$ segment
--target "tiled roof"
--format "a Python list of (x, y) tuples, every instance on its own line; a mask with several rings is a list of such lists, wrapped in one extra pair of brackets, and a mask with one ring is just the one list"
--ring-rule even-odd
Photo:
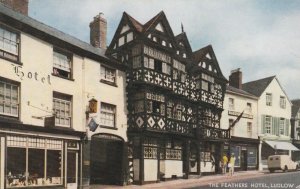
[(226, 86), (226, 91), (227, 91), (231, 92), (229, 91), (243, 95), (249, 96), (249, 97), (257, 99), (257, 97), (249, 93), (248, 92), (241, 89), (236, 88), (229, 85)]
[(138, 32), (142, 32), (143, 30), (143, 25), (128, 14), (125, 12), (124, 13), (128, 18), (129, 20)]
[(242, 89), (258, 97), (262, 96), (261, 95), (271, 82), (276, 76), (272, 76), (270, 77), (269, 77), (253, 81), (245, 83), (242, 85)]

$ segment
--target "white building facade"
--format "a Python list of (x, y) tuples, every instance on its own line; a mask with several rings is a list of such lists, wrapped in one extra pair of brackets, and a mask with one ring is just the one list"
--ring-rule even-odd
[(258, 132), (258, 136), (260, 141), (259, 148), (259, 169), (267, 168), (267, 159), (269, 155), (278, 154), (287, 154), (291, 156), (291, 152), (298, 149), (291, 144), (291, 139), (290, 135), (291, 131), (290, 121), (291, 117), (291, 103), (289, 99), (284, 90), (280, 84), (276, 76), (270, 77), (250, 82), (243, 84), (243, 89), (252, 94), (258, 97)]
[[(99, 175), (93, 175), (91, 167), (95, 167), (99, 170), (107, 169), (104, 164), (111, 165), (116, 162), (120, 162), (117, 170), (123, 170), (123, 159), (124, 145), (127, 140), (126, 135), (127, 119), (126, 115), (125, 80), (125, 75), (122, 66), (115, 62), (109, 60), (104, 54), (104, 50), (94, 47), (75, 38), (43, 24), (27, 16), (14, 11), (0, 4), (0, 134), (0, 188), (32, 187), (76, 188), (81, 185), (89, 183), (89, 177), (94, 176), (94, 180), (106, 178), (103, 173)], [(106, 173), (113, 182), (121, 182), (122, 175), (113, 177), (112, 174)], [(105, 156), (99, 149), (100, 145), (107, 147), (111, 146), (112, 151), (105, 147)], [(122, 149), (123, 151), (114, 153), (113, 149)], [(91, 128), (91, 119), (97, 127)], [(99, 157), (97, 161), (91, 157)], [(25, 9), (29, 5), (25, 3)]]
[[(226, 91), (224, 101), (224, 110), (222, 114), (221, 123), (223, 129), (230, 129), (230, 140), (228, 145), (224, 145), (224, 151), (229, 157), (233, 152), (236, 160), (235, 163), (235, 168), (238, 170), (246, 170), (257, 169), (258, 161), (258, 141), (257, 108), (258, 110), (257, 103), (258, 98), (255, 96), (241, 89), (242, 73), (239, 69), (232, 71)], [(237, 120), (240, 115), (242, 115), (240, 119), (236, 123), (233, 127), (229, 127)]]

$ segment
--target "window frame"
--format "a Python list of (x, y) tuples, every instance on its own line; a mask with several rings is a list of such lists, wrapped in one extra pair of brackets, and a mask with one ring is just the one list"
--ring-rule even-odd
[(229, 110), (234, 110), (235, 109), (234, 102), (234, 98), (229, 98), (228, 101), (228, 106)]
[[(0, 49), (0, 58), (16, 63), (21, 65), (22, 63), (20, 62), (21, 58), (21, 32), (16, 30), (1, 23), (0, 24), (0, 28), (16, 35), (16, 42), (15, 42), (17, 46), (16, 48), (17, 52), (16, 54), (13, 53), (4, 49), (4, 47)], [(9, 56), (13, 56), (15, 59), (12, 58), (4, 55), (7, 53)], [(4, 34), (3, 36), (3, 46), (4, 44)]]
[(285, 135), (285, 119), (284, 118), (280, 118), (279, 121), (279, 135)]
[[(265, 118), (265, 133), (267, 134), (271, 134), (272, 132), (272, 117), (267, 115)], [(266, 120), (269, 119), (271, 120)]]
[(284, 96), (280, 96), (280, 108), (285, 109), (286, 109), (286, 98)]
[[(52, 99), (53, 105), (53, 112), (55, 116), (55, 126), (59, 127), (72, 128), (73, 110), (73, 101), (72, 103), (73, 97), (70, 95), (64, 94), (56, 92), (53, 92), (53, 101)], [(69, 104), (69, 116), (62, 116), (59, 113), (59, 118), (58, 115), (56, 113), (55, 101), (58, 102), (59, 102), (60, 107), (62, 102), (65, 103), (65, 108), (67, 105), (68, 102)], [(57, 123), (57, 119), (61, 120), (60, 119), (62, 118), (65, 119), (69, 119), (69, 124), (63, 124)], [(66, 115), (66, 109), (64, 109), (65, 115)], [(59, 111), (62, 111), (60, 108)]]
[(272, 93), (266, 93), (266, 105), (268, 106), (272, 106)]
[[(58, 77), (65, 79), (71, 80), (75, 80), (73, 78), (73, 54), (71, 52), (64, 50), (61, 49), (56, 47), (53, 47), (53, 53), (52, 70), (52, 75)], [(65, 69), (59, 68), (59, 66), (55, 66), (55, 60), (54, 62), (55, 57), (55, 53), (61, 55), (65, 56), (67, 59), (69, 63), (69, 67), (70, 71), (69, 72)], [(69, 74), (69, 76), (65, 76), (60, 73), (60, 72)], [(56, 68), (56, 72), (55, 70)]]
[[(110, 85), (117, 87), (117, 69), (109, 67), (105, 65), (101, 64), (100, 67), (100, 82)], [(114, 80), (107, 79), (107, 71), (109, 70), (113, 72), (111, 73), (114, 73)]]
[(250, 139), (252, 136), (253, 130), (252, 123), (253, 122), (247, 122), (247, 135)]
[[(100, 102), (100, 127), (105, 128), (113, 129), (117, 129), (116, 116), (117, 118), (117, 107), (116, 105), (104, 102)], [(114, 115), (113, 116), (113, 126), (107, 124), (103, 124), (102, 120), (103, 118), (103, 113), (108, 114)], [(112, 107), (113, 111), (113, 113), (109, 112), (109, 110), (105, 110), (104, 111), (103, 106), (108, 106)]]
[[(3, 93), (3, 112), (0, 113), (0, 115), (5, 116), (7, 116), (17, 118), (20, 116), (20, 83), (15, 82), (5, 79), (1, 77), (0, 78), (0, 83), (3, 83), (4, 90)], [(10, 111), (11, 113), (5, 113), (5, 106), (8, 104), (5, 104), (5, 100), (6, 94), (7, 85), (10, 85), (10, 105)], [(12, 88), (15, 87), (17, 88), (16, 96), (17, 94), (17, 103), (13, 105), (15, 105), (17, 110), (16, 109), (16, 114), (12, 114), (12, 106), (13, 106), (12, 99)], [(0, 104), (2, 104), (1, 101)]]

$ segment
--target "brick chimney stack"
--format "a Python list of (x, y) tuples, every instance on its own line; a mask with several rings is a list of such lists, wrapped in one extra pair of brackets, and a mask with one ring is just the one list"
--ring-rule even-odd
[(90, 44), (94, 46), (95, 47), (106, 49), (107, 48), (106, 44), (107, 28), (107, 20), (102, 16), (104, 16), (103, 13), (100, 13), (100, 14), (94, 17), (94, 19), (90, 24)]
[(29, 0), (0, 0), (0, 3), (2, 3), (6, 6), (12, 9), (17, 12), (21, 13), (27, 16), (28, 16), (28, 8)]
[(236, 88), (241, 89), (242, 89), (242, 71), (241, 73), (240, 68), (236, 69), (231, 71), (231, 75), (229, 77), (229, 85)]

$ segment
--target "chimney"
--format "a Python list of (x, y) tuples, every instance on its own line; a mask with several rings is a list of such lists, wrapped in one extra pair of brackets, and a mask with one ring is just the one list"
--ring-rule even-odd
[(107, 22), (105, 18), (102, 16), (104, 15), (103, 13), (99, 13), (99, 15), (95, 16), (93, 21), (91, 22), (89, 26), (90, 26), (90, 44), (94, 46), (95, 47), (106, 49), (106, 44), (107, 26)]
[(27, 16), (28, 16), (28, 8), (29, 0), (0, 0), (1, 3), (17, 12), (21, 13)]
[(236, 88), (241, 89), (242, 89), (242, 71), (241, 73), (240, 68), (236, 69), (231, 71), (231, 75), (229, 77), (229, 85)]

